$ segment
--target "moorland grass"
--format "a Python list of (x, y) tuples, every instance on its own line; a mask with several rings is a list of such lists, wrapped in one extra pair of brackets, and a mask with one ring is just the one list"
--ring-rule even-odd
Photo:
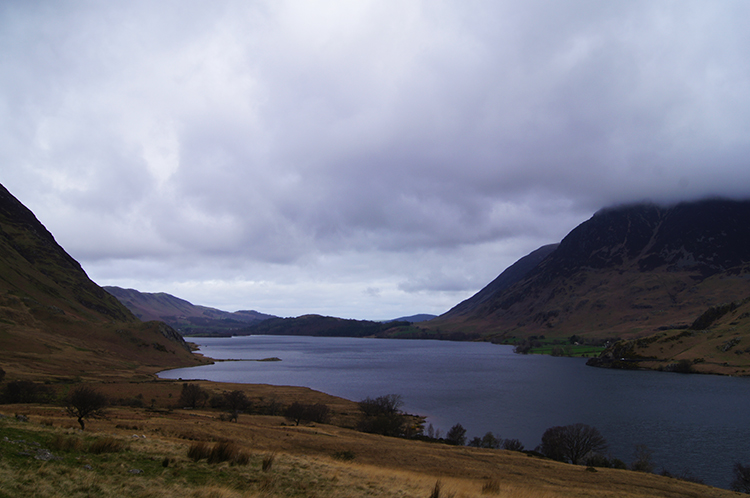
[[(584, 466), (574, 466), (509, 451), (459, 447), (365, 434), (346, 428), (321, 424), (291, 426), (280, 416), (243, 415), (237, 423), (222, 422), (214, 410), (152, 410), (113, 406), (106, 419), (92, 421), (85, 432), (78, 431), (76, 422), (61, 409), (38, 405), (25, 405), (21, 408), (31, 421), (24, 424), (8, 416), (0, 422), (0, 448), (0, 497), (34, 496), (44, 498), (60, 498), (98, 496), (187, 498), (194, 497), (234, 498), (239, 497), (379, 497), (426, 498), (440, 479), (440, 496), (462, 498), (494, 495), (507, 498), (616, 496), (630, 498), (655, 497), (672, 498), (737, 496), (728, 491), (643, 473), (607, 468), (587, 473)], [(88, 451), (96, 441), (111, 439), (124, 443), (119, 451), (96, 454)], [(209, 464), (209, 456), (215, 450), (224, 455), (247, 454), (246, 464), (227, 459)], [(55, 458), (45, 461), (35, 459), (37, 448), (50, 450)], [(190, 456), (191, 448), (200, 448), (201, 458)], [(18, 410), (20, 405), (6, 406), (2, 410)], [(356, 456), (355, 460), (342, 459), (341, 455)]]

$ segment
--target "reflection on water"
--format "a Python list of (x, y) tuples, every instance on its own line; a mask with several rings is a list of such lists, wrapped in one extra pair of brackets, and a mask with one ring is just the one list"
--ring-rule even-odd
[(202, 354), (218, 359), (260, 359), (278, 356), (280, 362), (221, 362), (211, 365), (161, 372), (162, 378), (203, 379), (225, 382), (304, 386), (353, 400), (393, 393), (402, 395), (407, 412), (429, 416), (428, 421), (443, 432), (458, 422), (466, 428), (469, 439), (491, 431), (498, 437), (520, 439), (529, 450), (538, 445), (545, 428), (581, 422), (597, 427), (609, 442), (611, 456), (630, 463), (636, 443), (649, 446), (659, 469), (664, 468), (675, 474), (687, 471), (714, 486), (729, 487), (732, 465), (738, 461), (750, 464), (750, 424), (746, 423), (750, 407), (750, 379), (650, 372), (609, 370), (587, 367), (583, 359), (514, 355), (511, 347), (482, 343), (374, 339), (271, 336), (199, 339)]

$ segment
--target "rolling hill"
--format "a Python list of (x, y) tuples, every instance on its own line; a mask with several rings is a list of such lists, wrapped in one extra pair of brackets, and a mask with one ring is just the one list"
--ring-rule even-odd
[(112, 286), (105, 286), (104, 289), (115, 297), (141, 320), (159, 320), (168, 324), (177, 330), (183, 335), (208, 334), (230, 334), (264, 320), (276, 317), (254, 311), (242, 310), (234, 312), (228, 312), (205, 306), (195, 305), (185, 300), (166, 293), (146, 293), (131, 289), (124, 289)]
[(150, 372), (170, 367), (195, 365), (197, 361), (180, 335), (166, 324), (155, 322), (143, 323), (116, 299), (89, 279), (79, 263), (59, 246), (52, 235), (22, 203), (0, 184), (0, 338), (3, 347), (0, 351), (0, 362), (11, 377), (42, 376), (46, 378), (63, 375), (68, 376), (104, 375), (108, 372), (125, 370)]

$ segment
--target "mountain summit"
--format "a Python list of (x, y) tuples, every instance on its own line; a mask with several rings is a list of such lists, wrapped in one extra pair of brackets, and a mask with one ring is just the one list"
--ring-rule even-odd
[(557, 246), (544, 246), (508, 269), (518, 269), (505, 279), (499, 278), (477, 294), (426, 325), (431, 329), (468, 331), (500, 340), (535, 335), (557, 336), (634, 337), (648, 334), (660, 328), (687, 326), (709, 307), (750, 297), (750, 201), (712, 200), (667, 206), (640, 204), (603, 209), (569, 233)]

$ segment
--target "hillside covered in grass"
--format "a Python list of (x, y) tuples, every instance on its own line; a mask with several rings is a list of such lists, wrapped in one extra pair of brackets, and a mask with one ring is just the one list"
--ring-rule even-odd
[[(688, 329), (706, 310), (740, 301), (750, 295), (750, 201), (712, 199), (669, 206), (638, 204), (602, 210), (570, 232), (557, 246), (547, 246), (520, 260), (484, 289), (438, 318), (418, 325), (424, 335), (446, 336), (454, 332), (497, 342), (516, 343), (533, 337), (560, 340), (574, 336), (582, 339), (603, 341), (636, 340), (667, 331)], [(731, 332), (743, 337), (749, 332), (744, 319), (737, 316), (734, 324), (719, 322), (704, 330), (717, 330), (715, 335), (704, 333), (690, 335), (692, 348), (675, 353), (674, 358), (706, 359), (702, 371), (728, 370), (711, 366), (727, 363), (731, 369), (743, 371), (748, 364), (741, 355), (715, 355), (716, 342)], [(670, 361), (673, 357), (663, 353), (658, 357)]]
[(59, 246), (52, 235), (27, 208), (0, 184), (0, 341), (0, 365), (11, 376), (107, 376), (114, 370), (154, 372), (164, 368), (195, 365), (198, 361), (180, 335), (164, 323), (154, 322), (143, 323), (116, 299), (88, 278), (81, 265)]
[[(715, 498), (738, 496), (733, 492), (675, 478), (624, 469), (565, 464), (536, 454), (497, 449), (479, 448), (384, 436), (355, 430), (352, 426), (362, 416), (356, 403), (301, 388), (197, 383), (213, 397), (231, 390), (241, 390), (257, 409), (240, 414), (236, 422), (225, 419), (223, 410), (206, 407), (187, 410), (173, 407), (182, 387), (180, 382), (137, 383), (124, 381), (99, 384), (96, 388), (110, 395), (155, 400), (152, 407), (111, 406), (106, 418), (89, 421), (86, 431), (78, 431), (76, 422), (60, 407), (32, 404), (0, 406), (0, 429), (5, 437), (0, 442), (0, 497), (31, 496), (46, 498), (95, 496), (236, 498), (263, 497), (441, 497), (468, 498), (491, 496), (514, 498), (612, 497)], [(256, 413), (258, 409), (266, 409), (271, 401), (282, 407), (294, 402), (324, 404), (332, 408), (330, 423), (303, 422), (298, 425), (285, 416)], [(23, 414), (23, 421), (17, 420), (12, 413)]]

